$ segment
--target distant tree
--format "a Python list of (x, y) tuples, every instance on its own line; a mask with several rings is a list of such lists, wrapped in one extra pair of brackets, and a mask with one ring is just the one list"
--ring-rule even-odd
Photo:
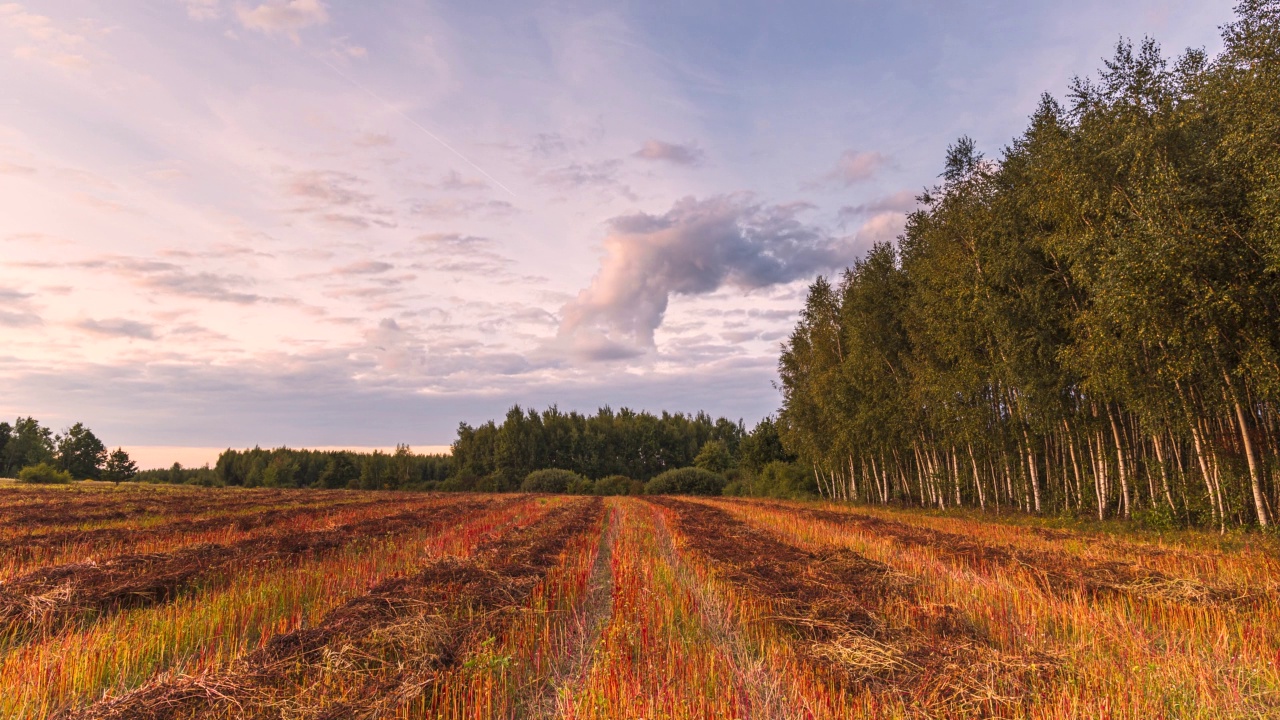
[(360, 477), (360, 470), (347, 453), (341, 452), (334, 454), (329, 458), (319, 476), (318, 481), (319, 486), (332, 489), (345, 488)]
[(51, 463), (54, 459), (54, 447), (51, 430), (41, 426), (34, 417), (19, 417), (12, 428), (4, 449), (4, 455), (0, 460), (6, 475), (12, 476), (24, 467), (44, 463)]
[(55, 438), (57, 467), (70, 473), (75, 479), (99, 479), (101, 470), (107, 459), (107, 449), (91, 430), (78, 422)]
[(67, 471), (61, 470), (50, 464), (42, 462), (24, 467), (18, 474), (18, 481), (22, 483), (35, 484), (70, 484), (74, 478)]
[(719, 440), (710, 440), (703, 445), (694, 461), (694, 466), (714, 473), (722, 473), (729, 469), (732, 463), (732, 459), (725, 443)]
[(132, 461), (128, 453), (121, 448), (110, 453), (101, 475), (102, 479), (118, 483), (132, 478), (137, 475), (138, 471), (136, 463)]
[(12, 434), (12, 426), (6, 422), (0, 422), (0, 476), (6, 476), (6, 471), (5, 462), (6, 454), (5, 449), (9, 441)]

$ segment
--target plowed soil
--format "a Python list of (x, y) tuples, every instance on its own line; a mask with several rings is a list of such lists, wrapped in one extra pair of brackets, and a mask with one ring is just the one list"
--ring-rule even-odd
[(227, 545), (202, 545), (172, 552), (121, 556), (99, 563), (80, 563), (44, 568), (0, 585), (0, 628), (14, 638), (57, 631), (72, 621), (122, 609), (167, 602), (191, 586), (225, 574), (229, 580), (235, 568), (248, 564), (279, 563), (332, 551), (359, 540), (402, 533), (426, 527), (442, 526), (486, 509), (488, 501), (473, 500), (415, 509), (361, 520), (336, 527), (303, 532), (255, 537)]
[(997, 715), (1023, 703), (1054, 671), (1046, 658), (1013, 656), (993, 648), (968, 619), (953, 606), (920, 606), (909, 624), (893, 626), (885, 622), (885, 606), (889, 601), (911, 602), (911, 579), (897, 576), (887, 567), (847, 550), (812, 552), (783, 542), (771, 533), (751, 526), (720, 509), (688, 501), (663, 499), (652, 501), (674, 513), (674, 527), (686, 548), (710, 563), (718, 576), (771, 605), (774, 614), (765, 620), (785, 630), (808, 659), (827, 670), (852, 690), (893, 695), (907, 707), (925, 705), (935, 712), (983, 710)]
[(371, 717), (430, 691), (432, 680), (441, 670), (456, 666), (479, 641), (498, 632), (512, 613), (524, 606), (537, 583), (551, 568), (569, 539), (587, 531), (603, 514), (601, 501), (576, 500), (549, 511), (534, 524), (494, 541), (467, 560), (443, 560), (427, 566), (412, 576), (386, 581), (329, 614), (318, 626), (273, 637), (265, 647), (245, 658), (234, 671), (217, 677), (181, 678), (148, 686), (128, 695), (87, 708), (72, 717), (82, 720), (132, 719), (149, 720), (235, 716), (261, 718), (305, 717), (330, 719)]

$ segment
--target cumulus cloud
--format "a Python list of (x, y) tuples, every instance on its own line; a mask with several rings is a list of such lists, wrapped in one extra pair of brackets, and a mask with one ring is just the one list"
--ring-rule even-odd
[(634, 153), (635, 157), (647, 160), (664, 161), (680, 165), (695, 165), (701, 162), (704, 157), (703, 151), (694, 144), (675, 144), (649, 138), (639, 150)]
[(808, 188), (826, 187), (847, 187), (870, 180), (888, 163), (888, 158), (879, 152), (863, 152), (850, 149), (843, 152), (832, 170), (818, 178), (804, 185)]
[(636, 214), (612, 219), (604, 244), (605, 256), (600, 269), (588, 287), (563, 307), (558, 340), (585, 357), (603, 359), (622, 357), (654, 346), (654, 331), (661, 323), (671, 295), (705, 295), (725, 286), (750, 290), (790, 282), (846, 263), (854, 253), (845, 243), (799, 221), (795, 215), (805, 206), (765, 206), (736, 194), (701, 200), (685, 198), (663, 215)]
[(236, 10), (237, 18), (245, 28), (269, 34), (282, 33), (288, 34), (296, 39), (298, 31), (309, 26), (327, 23), (329, 18), (327, 8), (321, 0), (273, 0), (251, 8), (244, 5), (237, 5)]
[(145, 339), (150, 340), (155, 338), (154, 327), (148, 324), (121, 318), (111, 318), (102, 320), (86, 319), (76, 324), (78, 328), (100, 335), (138, 339)]

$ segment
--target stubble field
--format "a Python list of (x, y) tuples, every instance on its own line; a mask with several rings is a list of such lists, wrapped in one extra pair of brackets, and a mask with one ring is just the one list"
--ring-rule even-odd
[(1114, 535), (853, 507), (759, 500), (196, 489), (124, 485), (119, 488), (0, 488), (0, 718), (843, 718), (847, 717), (1226, 718), (1280, 717), (1280, 558), (1267, 538), (1196, 534)]

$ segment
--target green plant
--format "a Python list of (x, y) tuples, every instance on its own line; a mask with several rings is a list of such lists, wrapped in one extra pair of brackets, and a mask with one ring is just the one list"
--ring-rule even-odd
[(528, 474), (522, 483), (520, 489), (525, 492), (558, 493), (564, 493), (569, 492), (571, 484), (589, 482), (579, 474), (571, 471), (557, 468), (536, 470)]
[(35, 484), (69, 484), (74, 480), (69, 472), (58, 469), (47, 463), (39, 463), (21, 469), (18, 474), (18, 481), (22, 483)]
[(644, 487), (644, 493), (650, 495), (673, 494), (698, 495), (720, 495), (725, 487), (725, 479), (722, 475), (699, 468), (689, 467), (666, 471), (650, 480)]

